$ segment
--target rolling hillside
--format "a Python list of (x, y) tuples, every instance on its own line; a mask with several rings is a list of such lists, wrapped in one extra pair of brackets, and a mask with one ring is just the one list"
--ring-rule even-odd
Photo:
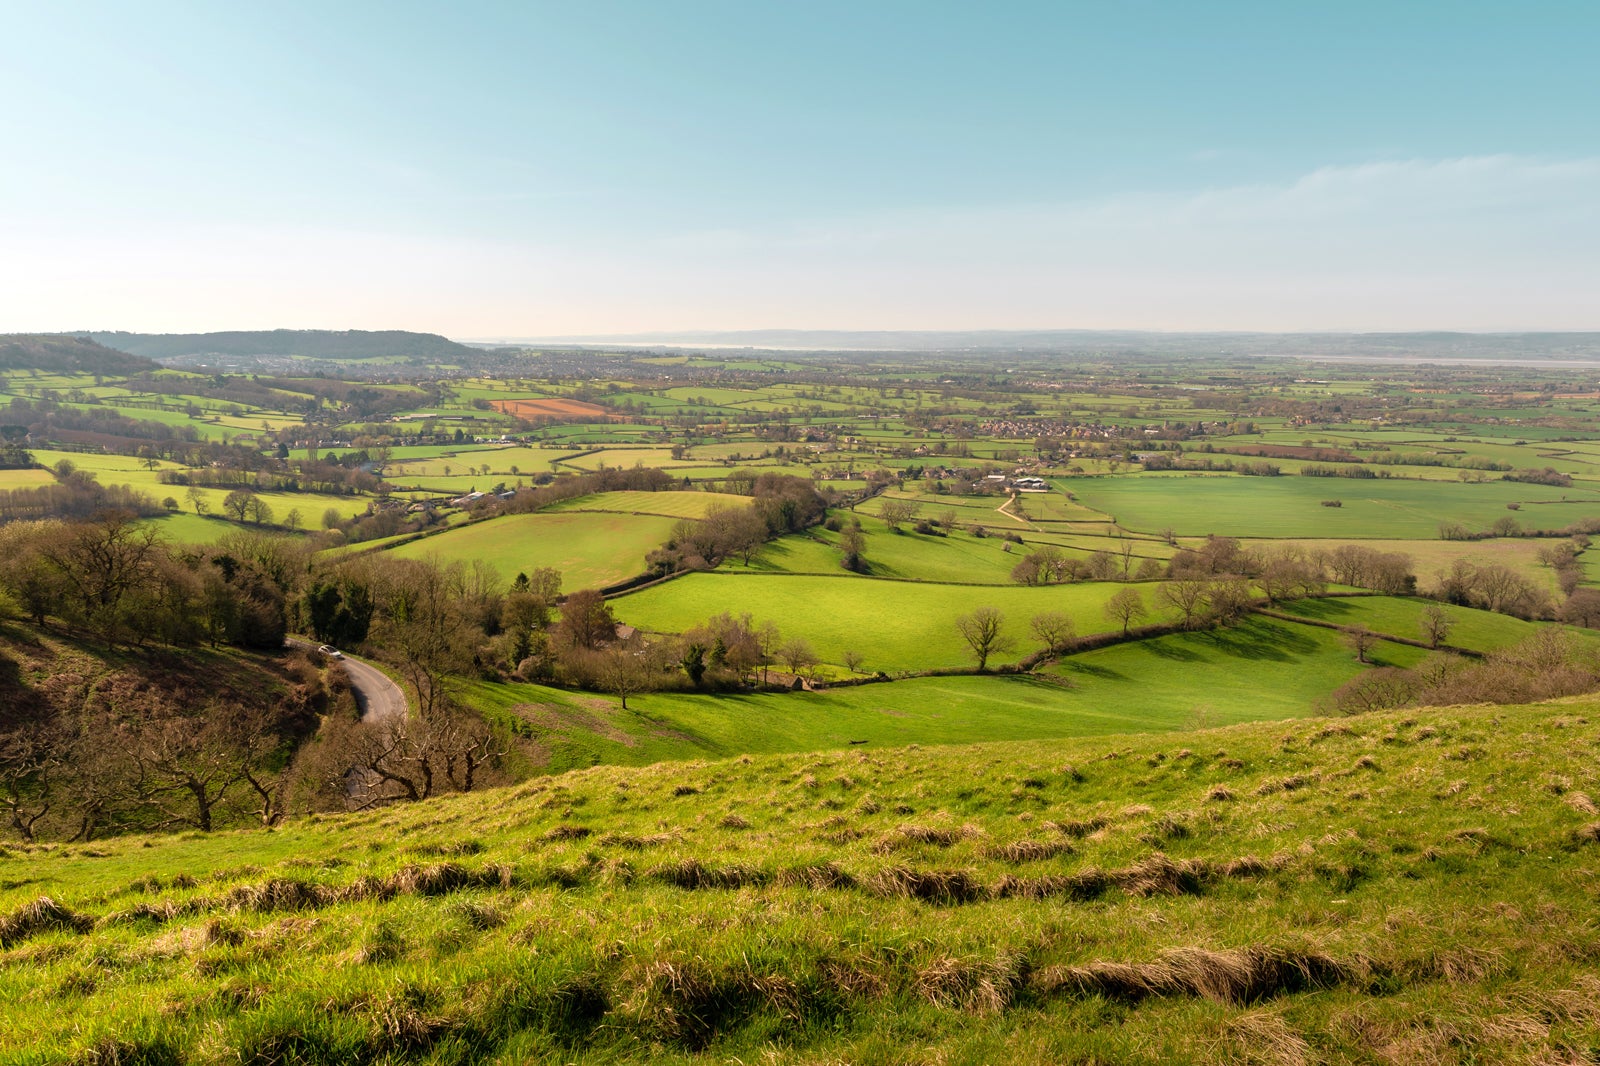
[(1516, 708), (1463, 708), (1242, 726), (1187, 735), (940, 747), (880, 747), (630, 769), (604, 768), (382, 812), (304, 820), (278, 830), (0, 849), (0, 1057), (19, 1062), (847, 1062), (1576, 1063), (1600, 1041), (1594, 854), (1600, 831), (1593, 700)]

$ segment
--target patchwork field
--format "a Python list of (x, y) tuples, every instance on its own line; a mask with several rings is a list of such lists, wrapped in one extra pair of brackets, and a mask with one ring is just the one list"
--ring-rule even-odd
[(604, 420), (613, 416), (607, 409), (596, 404), (563, 398), (534, 397), (536, 398), (501, 399), (490, 400), (491, 406), (502, 412), (516, 417), (534, 420), (541, 418), (588, 418)]
[(571, 513), (514, 515), (481, 522), (409, 542), (390, 550), (399, 558), (436, 559), (445, 563), (481, 560), (493, 566), (509, 584), (517, 573), (550, 566), (563, 572), (563, 591), (613, 585), (645, 571), (645, 554), (667, 541), (675, 520), (658, 516), (575, 512)]
[[(1478, 484), (1399, 480), (1289, 477), (1257, 478), (1222, 476), (1141, 476), (1134, 478), (1096, 478), (1074, 483), (1074, 490), (1085, 504), (1114, 516), (1124, 527), (1150, 533), (1171, 527), (1180, 535), (1208, 535), (1310, 538), (1436, 539), (1440, 523), (1456, 522), (1478, 531), (1507, 516), (1540, 528), (1562, 528), (1584, 518), (1600, 518), (1600, 493), (1586, 487), (1559, 488), (1497, 481)], [(1342, 507), (1323, 507), (1319, 501), (1339, 498)], [(1520, 513), (1507, 510), (1507, 503), (1525, 504)]]

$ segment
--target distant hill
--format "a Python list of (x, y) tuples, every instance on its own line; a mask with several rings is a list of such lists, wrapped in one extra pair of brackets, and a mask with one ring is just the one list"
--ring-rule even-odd
[(111, 375), (126, 375), (154, 369), (155, 365), (149, 359), (109, 347), (81, 337), (70, 336), (14, 334), (0, 336), (0, 372), (29, 369), (55, 373), (87, 373)]
[(455, 362), (481, 353), (436, 334), (396, 331), (271, 330), (267, 331), (233, 331), (195, 334), (148, 334), (121, 332), (95, 332), (87, 334), (100, 344), (149, 359), (166, 361), (202, 358), (276, 359), (295, 358), (332, 362), (377, 359), (394, 359), (410, 362)]
[(749, 348), (761, 350), (962, 353), (980, 353), (1169, 356), (1278, 356), (1358, 360), (1521, 359), (1600, 360), (1600, 332), (1523, 332), (1489, 333), (1437, 332), (1357, 333), (1164, 332), (1125, 330), (852, 331), (810, 330), (685, 331), (673, 332), (507, 339), (501, 343), (593, 345), (626, 347)]

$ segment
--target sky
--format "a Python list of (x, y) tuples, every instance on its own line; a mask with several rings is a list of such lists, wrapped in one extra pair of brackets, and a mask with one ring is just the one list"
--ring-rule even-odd
[(0, 0), (0, 332), (99, 329), (170, 332), (271, 328), (417, 329), (469, 340), (774, 328), (858, 329), (1480, 330), (1600, 328), (1600, 3), (1574, 2), (1133, 0), (1022, 2), (698, 2), (212, 3)]

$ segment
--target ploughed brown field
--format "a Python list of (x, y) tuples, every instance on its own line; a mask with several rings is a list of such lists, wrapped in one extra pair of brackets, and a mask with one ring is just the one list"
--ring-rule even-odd
[(492, 406), (501, 411), (522, 418), (583, 416), (609, 420), (611, 413), (606, 408), (587, 402), (555, 398), (524, 398), (518, 399), (493, 401)]

